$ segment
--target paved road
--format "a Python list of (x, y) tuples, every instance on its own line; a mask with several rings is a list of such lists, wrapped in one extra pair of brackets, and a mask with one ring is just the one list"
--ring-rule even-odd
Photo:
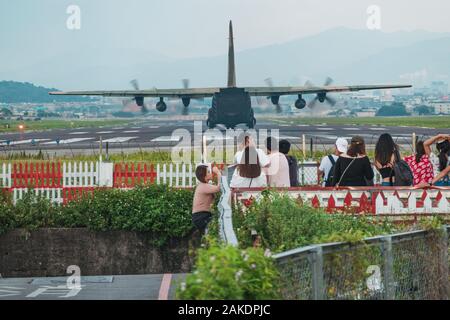
[[(107, 141), (112, 152), (154, 149), (166, 149), (177, 144), (181, 139), (180, 135), (174, 132), (178, 129), (185, 129), (192, 134), (194, 130), (194, 122), (185, 120), (151, 120), (137, 125), (71, 129), (62, 129), (47, 131), (4, 134), (0, 134), (0, 152), (12, 152), (44, 150), (50, 152), (64, 150), (68, 153), (89, 153), (98, 151), (100, 138), (104, 141), (104, 147)], [(401, 144), (407, 145), (411, 144), (411, 135), (413, 131), (421, 138), (426, 137), (442, 132), (442, 130), (414, 127), (389, 127), (365, 125), (360, 126), (319, 124), (315, 125), (303, 125), (281, 124), (266, 120), (260, 120), (255, 129), (278, 129), (282, 138), (286, 138), (299, 147), (301, 143), (301, 137), (304, 133), (309, 144), (311, 137), (317, 148), (332, 145), (338, 136), (348, 138), (357, 134), (365, 138), (368, 145), (374, 144), (381, 133), (387, 132), (391, 133), (396, 141)], [(222, 134), (225, 135), (225, 130), (221, 130)], [(203, 131), (206, 129), (203, 122)]]
[(140, 275), (118, 276), (101, 276), (81, 277), (81, 289), (73, 288), (75, 289), (68, 288), (66, 283), (67, 278), (63, 277), (59, 278), (14, 278), (4, 279), (0, 278), (0, 300), (156, 300), (160, 299), (165, 300), (174, 298), (177, 285), (185, 276), (177, 273), (176, 275)]

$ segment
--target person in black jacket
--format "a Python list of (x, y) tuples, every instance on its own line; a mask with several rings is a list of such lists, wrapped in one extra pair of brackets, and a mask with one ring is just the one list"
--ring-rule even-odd
[(371, 181), (374, 177), (374, 173), (369, 159), (366, 154), (364, 139), (358, 135), (352, 138), (350, 146), (346, 154), (342, 154), (336, 161), (333, 178), (333, 185), (338, 187), (341, 186), (367, 186), (369, 181)]
[(291, 143), (287, 140), (281, 140), (279, 143), (279, 152), (283, 153), (286, 157), (288, 161), (289, 166), (289, 170), (290, 182), (291, 187), (297, 187), (299, 186), (298, 175), (298, 163), (297, 159), (293, 156), (288, 154), (290, 151)]

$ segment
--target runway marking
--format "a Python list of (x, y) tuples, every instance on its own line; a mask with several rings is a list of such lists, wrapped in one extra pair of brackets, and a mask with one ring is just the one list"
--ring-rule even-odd
[(315, 130), (329, 131), (334, 129), (331, 128), (324, 128), (320, 127), (322, 128), (318, 128)]
[(345, 130), (358, 131), (361, 129), (359, 128), (342, 128)]
[(168, 300), (169, 296), (170, 285), (171, 283), (172, 278), (172, 274), (164, 274), (162, 279), (158, 297), (158, 300)]
[(388, 130), (385, 128), (381, 128), (378, 127), (374, 128), (369, 128), (370, 130), (379, 131), (384, 131)]
[(225, 135), (226, 136), (220, 135), (207, 135), (209, 134), (205, 135), (206, 136), (206, 140), (208, 141), (215, 140), (234, 140), (234, 137), (230, 137)]
[[(114, 138), (103, 140), (103, 142), (114, 143), (120, 143), (127, 142), (134, 139), (136, 139), (139, 137), (116, 137)], [(99, 142), (101, 141), (96, 141)]]
[(110, 134), (115, 132), (113, 131), (100, 131), (102, 132), (97, 132), (97, 134)]
[(123, 133), (139, 133), (139, 131), (137, 130), (132, 130), (128, 131), (124, 131)]
[(73, 132), (69, 133), (69, 135), (78, 135), (89, 134), (89, 132)]
[(182, 139), (181, 138), (180, 136), (161, 136), (157, 138), (156, 138), (150, 141), (155, 142), (178, 142)]
[[(10, 145), (18, 145), (27, 144), (31, 144), (33, 140), (34, 140), (35, 143), (38, 143), (44, 141), (49, 141), (50, 139), (28, 139), (26, 140), (12, 141), (11, 140)], [(6, 142), (5, 142), (1, 144), (4, 145), (6, 145)]]
[(316, 137), (332, 140), (336, 140), (338, 138), (343, 138), (347, 140), (349, 140), (353, 137), (345, 136), (328, 135), (316, 135), (312, 137)]
[(300, 137), (288, 136), (281, 136), (278, 138), (286, 140), (298, 140), (302, 139)]
[[(69, 144), (79, 142), (90, 140), (91, 140), (95, 138), (73, 138), (71, 139), (60, 140), (59, 143), (60, 144)], [(43, 144), (45, 145), (57, 144), (56, 141), (50, 141), (52, 142), (47, 142)]]
[(160, 126), (149, 126), (149, 129), (156, 129), (160, 128)]

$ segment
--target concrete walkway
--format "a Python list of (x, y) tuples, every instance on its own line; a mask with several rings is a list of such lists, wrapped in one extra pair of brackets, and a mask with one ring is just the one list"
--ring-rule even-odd
[(67, 284), (67, 277), (53, 278), (0, 278), (0, 300), (161, 300), (174, 299), (177, 285), (183, 280), (185, 275), (179, 274), (156, 274), (154, 275), (133, 275), (111, 276), (91, 276), (81, 277), (81, 285)]

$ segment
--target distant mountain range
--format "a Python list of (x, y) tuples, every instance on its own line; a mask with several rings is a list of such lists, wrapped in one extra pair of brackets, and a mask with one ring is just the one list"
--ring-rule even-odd
[(56, 101), (57, 102), (91, 101), (91, 98), (81, 97), (57, 96), (50, 96), (48, 93), (52, 91), (57, 91), (57, 89), (51, 88), (45, 88), (40, 86), (36, 86), (30, 83), (25, 83), (10, 81), (0, 81), (0, 103), (48, 103)]
[[(308, 79), (319, 85), (328, 75), (335, 79), (336, 84), (377, 83), (411, 83), (417, 86), (433, 80), (448, 80), (450, 73), (450, 34), (420, 31), (385, 33), (379, 31), (359, 30), (344, 28), (337, 28), (316, 35), (287, 42), (238, 52), (236, 57), (238, 85), (263, 85), (265, 78), (272, 77), (275, 85), (303, 85)], [(139, 79), (142, 89), (156, 87), (182, 87), (181, 79), (189, 77), (192, 86), (223, 86), (226, 82), (226, 43), (224, 43), (224, 54), (220, 56), (175, 60), (151, 53), (137, 50), (117, 50), (104, 48), (80, 48), (67, 54), (55, 56), (51, 59), (17, 69), (6, 71), (4, 76), (10, 79), (26, 81), (73, 90), (84, 89), (130, 89), (129, 81), (135, 78)]]

